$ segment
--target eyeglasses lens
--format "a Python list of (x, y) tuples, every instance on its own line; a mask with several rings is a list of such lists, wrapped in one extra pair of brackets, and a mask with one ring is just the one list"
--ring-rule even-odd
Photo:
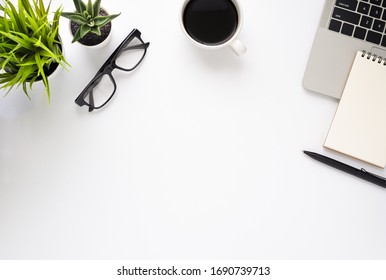
[(99, 107), (104, 105), (114, 93), (115, 87), (113, 82), (111, 78), (108, 74), (105, 74), (102, 76), (94, 82), (92, 86), (88, 95), (86, 96), (85, 101), (93, 107)]
[(116, 64), (117, 66), (126, 70), (131, 70), (136, 67), (143, 57), (145, 53), (145, 47), (144, 43), (139, 40), (138, 38), (134, 37), (128, 45), (123, 49), (122, 50), (116, 60)]

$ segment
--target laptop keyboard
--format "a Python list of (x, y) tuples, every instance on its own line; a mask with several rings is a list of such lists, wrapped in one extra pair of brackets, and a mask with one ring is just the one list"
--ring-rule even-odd
[(329, 26), (330, 30), (337, 32), (376, 44), (386, 47), (386, 36), (385, 32), (386, 24), (386, 0), (364, 0), (360, 1), (356, 0), (336, 0), (335, 6), (332, 15)]

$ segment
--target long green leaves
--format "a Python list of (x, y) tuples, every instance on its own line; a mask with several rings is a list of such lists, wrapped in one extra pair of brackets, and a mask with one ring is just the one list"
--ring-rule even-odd
[(51, 21), (48, 19), (51, 2), (45, 7), (43, 0), (18, 0), (17, 7), (9, 0), (3, 0), (3, 4), (0, 7), (2, 14), (0, 17), (0, 84), (3, 89), (7, 88), (8, 92), (15, 87), (22, 85), (23, 90), (28, 97), (28, 86), (32, 89), (32, 84), (37, 80), (42, 80), (46, 89), (48, 100), (50, 100), (50, 89), (46, 73), (53, 64), (58, 64), (64, 67), (67, 63), (64, 58), (61, 49), (61, 43), (59, 39), (59, 20), (62, 12), (61, 7), (56, 10)]

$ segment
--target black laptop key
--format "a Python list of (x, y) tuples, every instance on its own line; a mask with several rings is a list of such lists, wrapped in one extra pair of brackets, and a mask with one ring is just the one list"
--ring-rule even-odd
[(383, 32), (385, 28), (385, 23), (384, 21), (376, 20), (374, 21), (373, 30), (375, 31), (383, 33)]
[(386, 47), (386, 35), (384, 35), (382, 39), (381, 44), (383, 47)]
[(355, 29), (354, 35), (353, 35), (354, 37), (359, 39), (364, 40), (366, 36), (366, 29), (362, 28), (357, 26)]
[(373, 19), (367, 16), (362, 16), (361, 23), (360, 21), (360, 26), (367, 28), (371, 29), (369, 28), (371, 28), (373, 23)]
[(329, 31), (330, 30), (337, 32), (341, 32), (340, 31), (342, 25), (342, 22), (332, 19), (331, 19), (329, 27)]
[(369, 12), (370, 8), (370, 4), (362, 2), (360, 2), (358, 6), (358, 10), (356, 10), (360, 13), (365, 14), (367, 15)]
[(369, 30), (366, 37), (366, 41), (376, 44), (380, 44), (382, 38), (382, 34), (380, 34), (380, 33)]
[(383, 9), (381, 7), (373, 6), (372, 6), (370, 10), (370, 16), (377, 18), (380, 18), (382, 14)]
[(333, 13), (332, 17), (336, 19), (340, 20), (353, 24), (358, 24), (360, 19), (360, 14), (346, 10), (340, 9), (342, 8), (335, 7)]
[(349, 36), (352, 36), (354, 29), (354, 25), (349, 24), (347, 23), (343, 23), (343, 24), (342, 28), (341, 33)]
[(382, 0), (370, 0), (370, 3), (376, 5), (381, 6), (382, 2)]
[(358, 1), (356, 0), (337, 0), (336, 2), (336, 6), (347, 9), (354, 11), (356, 11), (357, 5), (358, 5)]

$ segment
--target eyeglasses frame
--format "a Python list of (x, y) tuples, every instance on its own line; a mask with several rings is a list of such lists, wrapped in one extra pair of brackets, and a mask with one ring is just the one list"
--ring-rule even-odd
[[(85, 105), (89, 107), (89, 113), (95, 109), (99, 109), (103, 107), (111, 100), (114, 95), (116, 91), (117, 87), (115, 80), (112, 74), (113, 69), (117, 69), (128, 72), (133, 71), (143, 60), (146, 54), (148, 46), (151, 44), (149, 42), (145, 43), (140, 36), (141, 36), (141, 32), (137, 29), (133, 29), (130, 33), (120, 44), (114, 51), (106, 61), (100, 68), (95, 75), (84, 89), (75, 100), (75, 103), (80, 106), (84, 106)], [(108, 75), (112, 82), (114, 86), (114, 90), (110, 97), (100, 106), (95, 106), (93, 100), (93, 94), (92, 90), (96, 81), (104, 76), (104, 75)], [(133, 67), (128, 69), (121, 67), (116, 64), (116, 60), (123, 51), (133, 49), (137, 49), (139, 48), (144, 49), (144, 52), (140, 60)], [(124, 48), (135, 38), (139, 39), (142, 44), (133, 46), (129, 48)], [(85, 99), (90, 94), (90, 103), (86, 102)]]

